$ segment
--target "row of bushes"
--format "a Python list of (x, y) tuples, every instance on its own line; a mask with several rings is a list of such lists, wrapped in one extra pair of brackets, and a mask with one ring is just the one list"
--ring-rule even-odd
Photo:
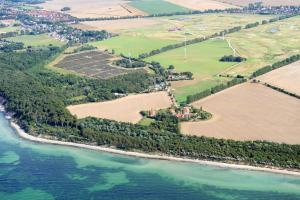
[(230, 81), (225, 84), (221, 84), (214, 87), (192, 95), (189, 95), (187, 98), (187, 102), (188, 104), (194, 102), (203, 98), (221, 91), (236, 85), (242, 83), (246, 82), (246, 79), (237, 77)]
[(292, 63), (297, 61), (300, 60), (300, 54), (296, 54), (298, 55), (294, 55), (281, 61), (275, 63), (271, 65), (266, 66), (255, 71), (251, 76), (251, 78), (255, 78), (256, 77), (264, 74), (276, 69)]

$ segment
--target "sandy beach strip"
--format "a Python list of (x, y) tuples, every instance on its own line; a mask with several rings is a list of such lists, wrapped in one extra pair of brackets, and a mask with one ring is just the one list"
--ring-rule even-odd
[(15, 129), (16, 132), (21, 138), (29, 140), (34, 142), (51, 144), (56, 145), (61, 145), (66, 146), (83, 148), (93, 150), (105, 152), (122, 155), (143, 158), (148, 159), (165, 160), (170, 161), (185, 162), (194, 163), (202, 165), (218, 167), (223, 168), (228, 168), (242, 170), (259, 171), (289, 175), (293, 175), (300, 176), (300, 172), (283, 169), (267, 167), (258, 167), (246, 165), (237, 164), (233, 164), (218, 162), (202, 160), (183, 158), (167, 156), (159, 155), (155, 155), (143, 153), (126, 151), (110, 148), (98, 146), (68, 142), (59, 141), (46, 139), (33, 136), (28, 134), (22, 129), (15, 122), (11, 121), (11, 127)]

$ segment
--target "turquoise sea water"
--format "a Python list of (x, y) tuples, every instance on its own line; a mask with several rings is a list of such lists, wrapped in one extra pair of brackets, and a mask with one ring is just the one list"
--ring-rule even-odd
[(114, 200), (175, 200), (179, 199), (190, 200), (217, 200), (226, 199), (231, 200), (235, 199), (239, 200), (250, 199), (293, 200), (300, 199), (300, 177), (260, 172), (216, 168), (194, 164), (165, 161), (141, 159), (75, 148), (29, 142), (17, 137), (1, 113), (0, 115), (0, 200), (48, 200), (52, 199), (65, 200), (105, 199)]

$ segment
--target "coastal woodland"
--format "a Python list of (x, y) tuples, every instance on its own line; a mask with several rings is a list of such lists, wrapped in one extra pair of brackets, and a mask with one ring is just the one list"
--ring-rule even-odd
[[(203, 159), (233, 163), (240, 163), (258, 166), (269, 166), (298, 169), (300, 168), (300, 145), (291, 145), (274, 143), (262, 141), (248, 141), (244, 142), (220, 139), (182, 135), (179, 130), (179, 123), (177, 118), (167, 112), (162, 114), (159, 118), (148, 126), (119, 122), (110, 120), (93, 118), (77, 119), (69, 113), (65, 106), (82, 102), (104, 101), (116, 98), (115, 93), (137, 93), (145, 91), (149, 86), (158, 83), (164, 78), (160, 75), (147, 73), (139, 71), (109, 79), (99, 80), (80, 76), (59, 74), (44, 67), (50, 61), (64, 49), (50, 45), (42, 48), (27, 48), (21, 51), (1, 52), (0, 57), (0, 96), (6, 99), (5, 106), (8, 111), (15, 113), (15, 118), (18, 122), (29, 134), (49, 136), (58, 140), (106, 146), (125, 150), (138, 151), (198, 159)], [(193, 98), (198, 99), (203, 94)]]

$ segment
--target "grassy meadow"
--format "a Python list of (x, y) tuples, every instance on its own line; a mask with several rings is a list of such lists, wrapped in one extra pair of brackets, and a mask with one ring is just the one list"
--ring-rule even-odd
[(182, 12), (186, 12), (190, 11), (189, 9), (179, 6), (163, 0), (134, 0), (129, 3), (129, 5), (138, 9), (149, 14), (160, 14), (171, 13)]
[(64, 45), (64, 43), (46, 34), (43, 34), (39, 35), (24, 35), (13, 37), (7, 38), (7, 40), (16, 42), (20, 42), (24, 43), (25, 46), (45, 46), (51, 44), (54, 46), (60, 46)]
[(174, 83), (175, 96), (178, 101), (184, 101), (187, 96), (201, 91), (209, 88), (218, 84), (223, 81), (223, 80), (216, 76), (218, 74), (236, 64), (237, 63), (221, 62), (218, 60), (225, 55), (231, 55), (232, 51), (229, 47), (226, 41), (217, 39), (215, 40), (210, 40), (200, 43), (192, 45), (187, 46), (186, 51), (186, 58), (185, 55), (185, 49), (184, 47), (165, 52), (148, 58), (147, 57), (146, 61), (156, 61), (161, 63), (164, 67), (168, 67), (170, 65), (174, 65), (176, 71), (182, 72), (189, 71), (194, 74), (194, 81), (185, 81), (185, 83), (179, 84)]
[(0, 33), (2, 33), (15, 32), (19, 30), (19, 27), (9, 26), (7, 27), (0, 28)]
[(264, 25), (253, 29), (243, 30), (240, 32), (228, 35), (227, 37), (231, 42), (232, 46), (236, 49), (241, 56), (248, 58), (246, 62), (242, 63), (228, 72), (230, 74), (237, 74), (250, 75), (254, 71), (262, 67), (276, 62), (284, 59), (293, 55), (300, 53), (300, 26), (299, 22), (300, 18), (299, 16), (295, 17), (270, 24)]
[(100, 49), (104, 49), (115, 50), (116, 55), (117, 54), (123, 54), (127, 56), (138, 57), (138, 55), (143, 54), (141, 53), (146, 53), (154, 49), (160, 48), (162, 47), (177, 42), (173, 40), (164, 40), (157, 38), (151, 38), (140, 36), (134, 37), (136, 36), (120, 36), (114, 37), (107, 40), (95, 42), (90, 43), (90, 44), (99, 48)]
[(142, 53), (150, 52), (151, 51), (173, 43), (183, 42), (185, 38), (190, 39), (206, 36), (222, 31), (222, 30), (262, 20), (272, 18), (272, 16), (252, 15), (228, 14), (206, 14), (202, 15), (177, 16), (154, 18), (158, 23), (154, 25), (145, 24), (145, 27), (131, 28), (131, 29), (116, 31), (119, 35), (118, 37), (114, 37), (104, 41), (90, 43), (93, 45), (103, 49), (115, 50), (116, 53), (121, 54), (128, 55), (130, 54), (135, 57)]

